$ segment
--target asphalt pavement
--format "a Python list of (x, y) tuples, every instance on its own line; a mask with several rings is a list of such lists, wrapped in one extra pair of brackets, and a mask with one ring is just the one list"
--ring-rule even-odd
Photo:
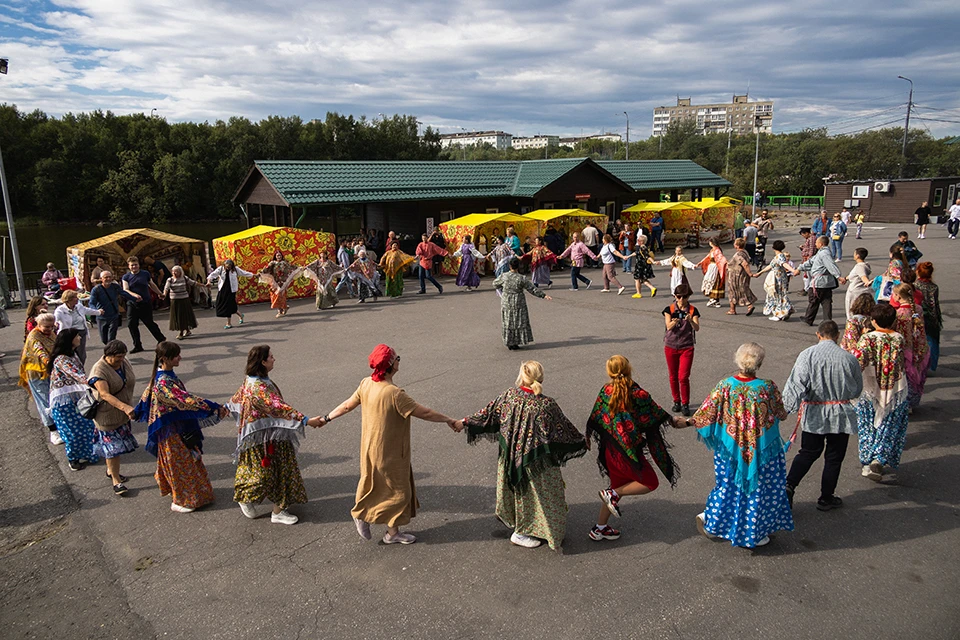
[[(244, 518), (232, 499), (236, 426), (227, 421), (206, 430), (205, 457), (217, 503), (191, 514), (172, 513), (153, 480), (155, 460), (141, 449), (122, 459), (131, 494), (115, 498), (101, 464), (71, 473), (61, 448), (50, 445), (24, 392), (15, 386), (22, 319), (0, 333), (3, 383), (0, 387), (0, 617), (5, 637), (174, 638), (685, 638), (920, 637), (934, 639), (960, 637), (958, 550), (960, 546), (960, 445), (958, 399), (960, 292), (952, 275), (960, 266), (960, 242), (948, 240), (944, 228), (934, 226), (918, 246), (936, 266), (945, 320), (940, 367), (928, 380), (922, 405), (912, 416), (900, 470), (880, 485), (861, 478), (853, 439), (838, 488), (845, 507), (825, 514), (815, 509), (822, 463), (816, 464), (796, 494), (796, 531), (776, 533), (768, 546), (751, 551), (701, 537), (694, 521), (713, 485), (712, 457), (690, 429), (667, 434), (682, 473), (676, 488), (623, 499), (620, 540), (595, 542), (586, 537), (601, 506), (596, 492), (604, 486), (592, 453), (564, 467), (569, 515), (563, 553), (516, 548), (493, 515), (497, 451), (492, 443), (471, 447), (444, 425), (413, 421), (413, 462), (421, 510), (408, 529), (420, 539), (412, 546), (379, 544), (384, 528), (375, 526), (373, 543), (358, 538), (349, 516), (358, 477), (359, 410), (307, 435), (298, 456), (311, 502), (291, 508), (302, 520), (292, 527)], [(272, 376), (292, 405), (311, 416), (330, 412), (369, 372), (365, 358), (377, 343), (387, 342), (404, 357), (395, 381), (420, 403), (458, 418), (476, 411), (513, 383), (521, 360), (538, 359), (545, 367), (544, 388), (581, 429), (603, 382), (605, 359), (618, 352), (631, 359), (636, 380), (663, 406), (671, 403), (662, 346), (662, 308), (668, 304), (668, 270), (658, 267), (656, 298), (599, 293), (599, 270), (585, 270), (596, 281), (591, 290), (569, 291), (569, 272), (556, 273), (550, 302), (528, 297), (536, 344), (519, 352), (507, 351), (500, 339), (499, 302), (486, 276), (479, 292), (460, 292), (445, 278), (445, 294), (418, 295), (410, 279), (403, 299), (361, 304), (347, 298), (336, 309), (318, 312), (308, 300), (294, 301), (289, 316), (277, 320), (264, 304), (246, 308), (248, 323), (226, 332), (211, 311), (199, 311), (200, 327), (183, 345), (183, 360), (178, 372), (192, 392), (223, 402), (241, 385), (247, 349), (269, 343), (278, 361)], [(717, 382), (733, 372), (732, 352), (744, 341), (757, 341), (768, 350), (760, 375), (783, 385), (797, 354), (817, 339), (801, 319), (772, 323), (761, 314), (732, 316), (706, 306), (699, 292), (693, 300), (703, 314), (692, 375), (693, 402), (702, 401)], [(862, 242), (849, 237), (844, 252), (865, 245), (876, 273), (882, 272), (899, 227), (867, 226)], [(149, 352), (131, 356), (142, 389), (153, 361)], [(796, 257), (801, 239), (794, 230), (778, 232)], [(842, 293), (835, 297), (836, 320), (843, 321)], [(796, 422), (792, 415), (780, 427), (787, 438)], [(703, 249), (685, 252), (696, 263)], [(795, 293), (799, 313), (807, 303)], [(761, 280), (752, 289), (762, 299)]]

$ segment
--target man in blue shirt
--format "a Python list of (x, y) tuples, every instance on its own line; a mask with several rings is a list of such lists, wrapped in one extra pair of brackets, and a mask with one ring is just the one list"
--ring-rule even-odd
[(664, 221), (660, 212), (655, 212), (653, 217), (649, 221), (651, 237), (651, 250), (660, 252), (664, 251), (664, 245), (662, 240), (662, 236), (664, 229)]
[(123, 290), (114, 280), (113, 274), (108, 270), (104, 270), (99, 273), (100, 282), (92, 289), (90, 297), (90, 307), (104, 311), (101, 316), (97, 316), (96, 321), (101, 340), (104, 345), (115, 339), (120, 323), (119, 300), (121, 296), (130, 302), (136, 302), (138, 297)]
[(140, 268), (139, 259), (135, 256), (131, 256), (127, 259), (129, 272), (122, 277), (124, 291), (128, 292), (138, 299), (128, 303), (128, 326), (134, 346), (129, 353), (138, 353), (144, 351), (141, 340), (139, 325), (142, 322), (158, 342), (166, 341), (165, 337), (153, 319), (152, 309), (151, 290), (158, 295), (163, 294), (153, 281), (149, 273)]

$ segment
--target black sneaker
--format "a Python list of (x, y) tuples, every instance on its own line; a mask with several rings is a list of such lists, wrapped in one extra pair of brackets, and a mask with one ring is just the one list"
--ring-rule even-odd
[(588, 535), (591, 539), (596, 541), (605, 540), (617, 540), (620, 536), (620, 531), (613, 528), (607, 525), (602, 528), (594, 525)]
[(795, 487), (791, 486), (792, 485), (787, 484), (785, 488), (789, 503), (791, 509), (793, 509), (794, 497), (795, 491)]
[(68, 465), (71, 471), (79, 471), (85, 468), (86, 465), (81, 462), (77, 460), (68, 460)]
[[(127, 477), (121, 474), (119, 474), (120, 483), (124, 483), (128, 481)], [(110, 478), (111, 476), (109, 472), (105, 473), (106, 477)]]
[(113, 485), (113, 490), (116, 495), (120, 496), (126, 494), (128, 490), (126, 486), (122, 482), (117, 484)]
[(690, 417), (691, 415), (691, 411), (689, 405), (690, 404), (683, 404), (681, 408), (682, 415), (686, 417)]
[(682, 407), (681, 403), (679, 402), (675, 402), (672, 407), (672, 412), (677, 413), (681, 411)]
[(818, 499), (816, 508), (821, 511), (828, 511), (833, 509), (842, 507), (843, 503), (839, 497), (834, 495), (826, 498), (822, 498)]
[(141, 346), (136, 346), (130, 350), (131, 355), (132, 354), (139, 353), (144, 351), (144, 348)]

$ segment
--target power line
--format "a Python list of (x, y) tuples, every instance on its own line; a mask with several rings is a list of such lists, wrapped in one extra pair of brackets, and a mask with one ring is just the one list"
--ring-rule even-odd
[(831, 137), (839, 137), (851, 135), (868, 131), (874, 129), (879, 129), (891, 124), (900, 123), (900, 118), (894, 120), (857, 130), (841, 132), (839, 133), (831, 134)]

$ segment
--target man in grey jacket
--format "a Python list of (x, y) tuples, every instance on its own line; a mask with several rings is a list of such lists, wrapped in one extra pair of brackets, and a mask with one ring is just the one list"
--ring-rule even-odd
[(808, 292), (808, 307), (803, 320), (810, 326), (814, 324), (820, 307), (822, 304), (825, 320), (832, 320), (832, 299), (833, 291), (841, 284), (846, 284), (846, 279), (842, 277), (839, 269), (831, 256), (828, 248), (829, 240), (827, 236), (819, 236), (816, 242), (817, 252), (808, 260), (802, 263), (798, 268), (798, 272), (808, 272), (810, 285)]
[(786, 482), (786, 489), (792, 507), (795, 489), (814, 463), (825, 451), (820, 496), (817, 502), (817, 510), (826, 511), (842, 506), (842, 500), (834, 494), (847, 448), (850, 435), (856, 433), (858, 418), (854, 402), (861, 394), (863, 387), (862, 372), (857, 358), (836, 344), (840, 333), (837, 323), (826, 320), (819, 325), (817, 333), (819, 343), (800, 353), (783, 389), (783, 402), (787, 412), (798, 412), (798, 426), (801, 431), (800, 450), (793, 460)]

